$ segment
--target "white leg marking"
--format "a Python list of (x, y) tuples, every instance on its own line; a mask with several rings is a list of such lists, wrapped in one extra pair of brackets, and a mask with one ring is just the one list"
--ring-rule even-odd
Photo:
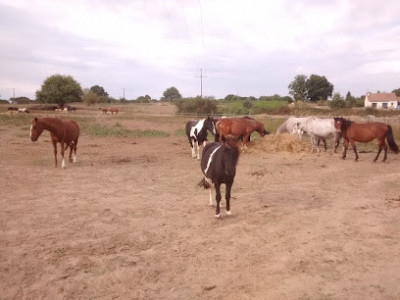
[(77, 162), (77, 158), (75, 154), (73, 154), (73, 163), (76, 163)]
[(61, 164), (62, 168), (65, 168), (65, 161), (63, 157), (62, 162), (62, 166)]
[(230, 215), (229, 216), (231, 215), (231, 211), (226, 211), (226, 215)]
[(197, 149), (197, 159), (200, 159), (200, 147), (198, 143), (196, 141)]
[(216, 218), (220, 218), (222, 216), (220, 214), (216, 214), (215, 217)]
[(195, 150), (194, 146), (192, 147), (191, 148), (192, 156), (193, 158), (196, 157)]

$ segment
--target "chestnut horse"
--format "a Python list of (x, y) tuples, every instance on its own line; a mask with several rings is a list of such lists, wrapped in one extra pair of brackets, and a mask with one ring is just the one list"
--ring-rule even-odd
[[(60, 143), (61, 145), (62, 168), (65, 168), (64, 151), (70, 146), (69, 161), (72, 162), (76, 162), (76, 156), (77, 146), (80, 130), (78, 125), (75, 121), (71, 120), (63, 120), (56, 118), (34, 118), (31, 123), (30, 132), (30, 138), (32, 142), (36, 141), (44, 130), (48, 130), (50, 133), (52, 143), (54, 149), (55, 167), (57, 167), (57, 143)], [(72, 152), (74, 152), (74, 156), (72, 160)]]
[(383, 161), (386, 161), (387, 157), (387, 146), (385, 142), (386, 138), (391, 150), (396, 153), (399, 153), (399, 148), (394, 140), (391, 126), (381, 122), (356, 123), (346, 119), (342, 118), (334, 117), (334, 125), (336, 129), (341, 131), (344, 141), (343, 143), (344, 147), (343, 152), (342, 159), (345, 159), (347, 150), (349, 143), (351, 144), (356, 156), (355, 161), (358, 161), (359, 156), (358, 155), (355, 143), (355, 141), (360, 142), (370, 142), (376, 138), (378, 141), (378, 152), (374, 160), (374, 162), (378, 159), (383, 147), (384, 151), (384, 156)]
[(119, 110), (117, 109), (119, 108), (111, 107), (107, 110), (111, 112), (112, 115), (114, 113), (114, 111), (117, 115)]
[(252, 132), (257, 131), (262, 137), (270, 133), (264, 129), (264, 124), (249, 117), (244, 117), (242, 118), (223, 118), (219, 120), (216, 124), (217, 133), (215, 141), (221, 141), (223, 137), (227, 137), (228, 135), (232, 135), (236, 137), (240, 137), (243, 142), (243, 147), (246, 147), (248, 142), (250, 141), (250, 136)]

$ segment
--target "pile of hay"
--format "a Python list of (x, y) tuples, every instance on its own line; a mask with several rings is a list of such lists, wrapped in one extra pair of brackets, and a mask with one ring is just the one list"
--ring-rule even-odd
[(297, 153), (306, 152), (310, 151), (310, 144), (305, 141), (306, 140), (300, 139), (297, 135), (285, 134), (271, 134), (263, 137), (264, 138), (259, 138), (249, 143), (249, 149), (253, 152), (267, 152), (271, 153), (280, 152), (286, 152)]

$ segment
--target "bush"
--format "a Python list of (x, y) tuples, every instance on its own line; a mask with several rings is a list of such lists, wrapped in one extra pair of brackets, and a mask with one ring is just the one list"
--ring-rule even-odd
[(217, 109), (217, 105), (215, 100), (208, 99), (206, 98), (197, 97), (195, 98), (187, 98), (179, 100), (177, 100), (173, 103), (177, 106), (178, 110), (178, 113), (187, 113), (205, 115), (212, 114), (216, 113)]

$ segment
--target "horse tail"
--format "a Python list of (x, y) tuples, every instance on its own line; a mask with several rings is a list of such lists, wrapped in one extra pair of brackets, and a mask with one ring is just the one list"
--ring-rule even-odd
[(386, 125), (388, 126), (387, 141), (391, 150), (397, 154), (400, 152), (398, 145), (395, 142), (392, 131), (392, 127), (390, 125)]
[(198, 184), (198, 186), (203, 187), (205, 189), (209, 189), (211, 187), (209, 183), (207, 182), (205, 178), (203, 178)]

